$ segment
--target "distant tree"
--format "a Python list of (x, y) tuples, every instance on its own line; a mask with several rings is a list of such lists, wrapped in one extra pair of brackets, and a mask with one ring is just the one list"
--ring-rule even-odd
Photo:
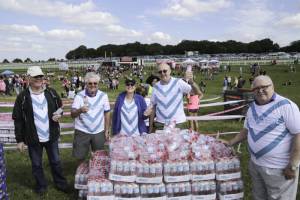
[(55, 62), (57, 60), (54, 58), (50, 58), (46, 61), (51, 62)]
[(6, 59), (5, 59), (1, 62), (4, 63), (11, 63)]
[(32, 60), (29, 58), (27, 58), (23, 61), (26, 63), (32, 63)]
[[(233, 40), (229, 40), (224, 42), (216, 42), (205, 40), (198, 41), (194, 40), (183, 40), (176, 45), (169, 45), (163, 46), (157, 43), (149, 44), (142, 44), (139, 42), (130, 43), (119, 45), (109, 44), (100, 46), (96, 49), (90, 48), (85, 47), (87, 46), (82, 45), (75, 49), (70, 51), (66, 55), (66, 59), (80, 59), (89, 58), (104, 57), (105, 55), (108, 57), (112, 55), (115, 56), (129, 56), (152, 55), (168, 55), (183, 54), (187, 51), (197, 51), (201, 54), (207, 54), (230, 53), (252, 53), (275, 52), (281, 49), (278, 45), (268, 38), (247, 43), (239, 42)], [(300, 51), (300, 42), (295, 41), (290, 47), (286, 47), (287, 50), (292, 51)]]
[(23, 63), (22, 59), (18, 58), (15, 59), (11, 62), (16, 63)]
[(283, 47), (280, 49), (281, 51), (290, 52), (300, 52), (300, 40), (295, 41), (291, 42), (289, 46)]

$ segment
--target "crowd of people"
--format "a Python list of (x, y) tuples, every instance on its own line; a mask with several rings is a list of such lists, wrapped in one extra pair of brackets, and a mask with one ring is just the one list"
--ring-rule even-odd
[[(173, 78), (171, 67), (165, 63), (161, 63), (156, 70), (158, 76), (151, 79), (151, 84), (147, 84), (147, 92), (137, 88), (137, 81), (133, 78), (126, 78), (124, 91), (119, 94), (116, 100), (111, 121), (111, 110), (108, 95), (103, 91), (99, 90), (100, 76), (94, 72), (88, 72), (83, 79), (85, 84), (75, 97), (71, 109), (71, 116), (75, 121), (75, 129), (72, 155), (80, 162), (87, 159), (90, 149), (93, 151), (103, 149), (105, 142), (116, 135), (123, 135), (134, 137), (152, 133), (171, 123), (178, 128), (186, 128), (186, 115), (184, 109), (183, 99), (186, 94), (188, 98), (188, 111), (191, 116), (199, 110), (199, 101), (203, 95), (198, 85), (194, 80), (192, 71), (186, 71), (183, 78)], [(231, 146), (247, 139), (251, 157), (249, 164), (249, 171), (252, 179), (253, 199), (257, 200), (268, 199), (296, 199), (299, 172), (300, 150), (300, 114), (298, 106), (290, 100), (275, 93), (273, 83), (270, 77), (266, 75), (260, 75), (254, 78), (251, 86), (254, 93), (255, 100), (250, 106), (244, 123), (244, 127), (238, 135), (225, 143)], [(47, 153), (55, 186), (59, 190), (67, 192), (69, 187), (66, 179), (63, 174), (59, 155), (58, 142), (60, 132), (59, 121), (62, 116), (63, 107), (61, 98), (51, 86), (45, 87), (44, 74), (39, 66), (29, 67), (27, 73), (29, 86), (18, 95), (14, 106), (13, 113), (17, 146), (20, 151), (24, 151), (25, 144), (27, 145), (32, 167), (32, 174), (36, 181), (35, 191), (39, 194), (44, 194), (47, 190), (47, 182), (43, 171), (42, 158), (43, 148)], [(197, 124), (192, 123), (191, 128), (197, 131)]]

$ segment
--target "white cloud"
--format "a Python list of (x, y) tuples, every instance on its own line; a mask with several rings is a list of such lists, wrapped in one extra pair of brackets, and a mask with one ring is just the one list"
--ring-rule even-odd
[(119, 25), (111, 24), (112, 25), (108, 25), (104, 27), (107, 32), (108, 30), (108, 34), (113, 34), (131, 37), (136, 37), (144, 35), (142, 34), (144, 33), (135, 30), (127, 29)]
[(210, 0), (206, 1), (202, 0), (168, 0), (168, 4), (167, 8), (162, 10), (161, 13), (162, 15), (178, 17), (182, 18), (191, 17), (198, 15), (202, 13), (213, 12), (219, 11), (219, 10), (230, 6), (232, 4), (227, 0)]
[(296, 14), (292, 16), (289, 16), (285, 17), (278, 22), (279, 25), (287, 26), (289, 27), (296, 28), (300, 28), (300, 13)]
[(24, 0), (0, 0), (0, 9), (3, 9), (11, 11), (21, 12), (33, 15), (44, 17), (55, 17), (59, 18), (65, 22), (73, 24), (82, 25), (105, 25), (113, 23), (117, 23), (118, 19), (111, 14), (107, 12), (97, 11), (96, 5), (90, 0), (86, 2), (77, 5), (65, 3), (61, 1), (37, 0), (30, 0), (32, 1)]
[(251, 0), (246, 3), (237, 11), (232, 13), (232, 17), (235, 22), (228, 28), (227, 32), (222, 39), (226, 40), (227, 39), (232, 39), (241, 41), (248, 42), (261, 39), (268, 37), (272, 38), (274, 31), (274, 27), (273, 25), (276, 20), (276, 16), (274, 12), (268, 9), (265, 2), (256, 0)]
[(169, 34), (158, 31), (153, 33), (149, 36), (148, 41), (149, 42), (155, 42), (163, 44), (166, 44), (172, 42), (172, 38)]
[(25, 25), (14, 24), (10, 25), (0, 25), (0, 31), (4, 31), (12, 33), (25, 34), (30, 34), (41, 35), (42, 33), (39, 28), (35, 25)]
[(70, 30), (56, 29), (52, 29), (54, 30), (47, 31), (45, 34), (45, 36), (56, 39), (62, 40), (66, 39), (67, 40), (78, 39), (82, 39), (85, 35), (84, 33), (78, 30)]

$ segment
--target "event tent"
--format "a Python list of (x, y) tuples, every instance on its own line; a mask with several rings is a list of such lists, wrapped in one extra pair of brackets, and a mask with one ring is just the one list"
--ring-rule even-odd
[(10, 76), (8, 75), (13, 75), (14, 73), (14, 72), (10, 70), (6, 70), (2, 72), (1, 75)]

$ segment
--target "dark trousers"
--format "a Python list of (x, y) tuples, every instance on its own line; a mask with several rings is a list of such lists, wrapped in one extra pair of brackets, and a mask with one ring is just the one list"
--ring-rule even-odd
[(52, 176), (54, 182), (57, 187), (64, 187), (67, 183), (67, 182), (62, 173), (62, 169), (60, 160), (59, 156), (58, 141), (54, 141), (56, 142), (41, 142), (38, 144), (32, 145), (28, 145), (28, 150), (32, 165), (32, 172), (37, 184), (37, 189), (46, 188), (47, 186), (47, 181), (46, 181), (44, 173), (42, 163), (43, 149), (44, 147), (47, 153), (48, 159), (51, 169)]

